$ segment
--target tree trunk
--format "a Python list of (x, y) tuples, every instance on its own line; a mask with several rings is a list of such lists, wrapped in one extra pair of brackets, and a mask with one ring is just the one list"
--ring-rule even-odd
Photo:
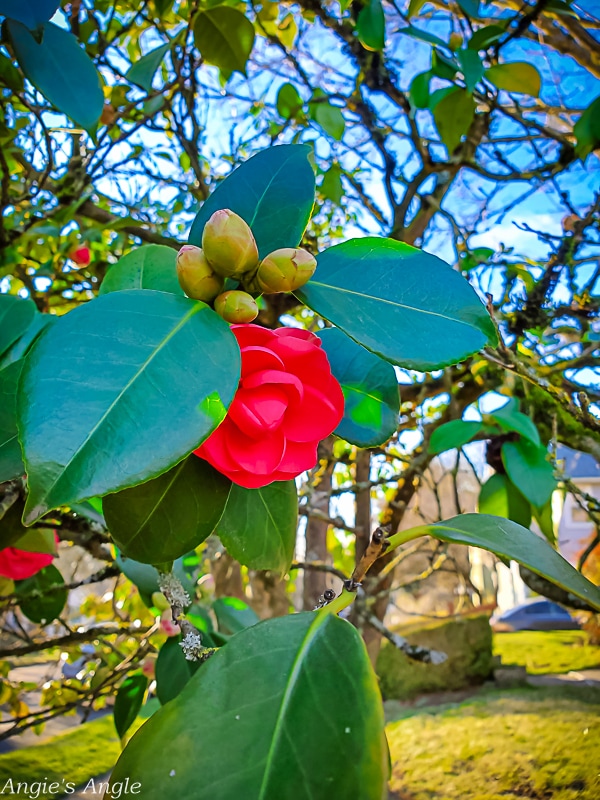
[[(308, 516), (305, 536), (306, 540), (305, 562), (319, 561), (326, 563), (330, 559), (327, 547), (327, 535), (329, 524), (323, 517), (329, 517), (329, 510), (332, 482), (332, 474), (335, 463), (333, 459), (333, 440), (331, 436), (321, 442), (318, 449), (319, 468), (316, 474), (313, 491), (309, 504), (309, 509), (318, 512), (320, 516)], [(327, 586), (327, 577), (325, 573), (313, 570), (304, 570), (303, 599), (303, 609), (313, 610)]]

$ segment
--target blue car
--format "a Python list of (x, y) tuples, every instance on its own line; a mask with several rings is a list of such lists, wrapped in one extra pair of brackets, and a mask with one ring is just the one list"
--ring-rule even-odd
[(540, 598), (520, 605), (501, 613), (495, 613), (490, 620), (490, 625), (495, 632), (506, 632), (530, 630), (535, 631), (579, 629), (580, 625), (577, 620), (564, 608), (556, 603), (546, 599)]

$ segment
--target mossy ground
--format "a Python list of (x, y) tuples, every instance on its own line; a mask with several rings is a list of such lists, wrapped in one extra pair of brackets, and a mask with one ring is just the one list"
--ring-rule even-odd
[(586, 669), (600, 669), (600, 647), (587, 644), (587, 635), (581, 631), (559, 631), (539, 632), (526, 631), (522, 632), (494, 634), (494, 654), (501, 656), (503, 664), (515, 664), (525, 666), (530, 674), (561, 673)]
[(393, 765), (392, 796), (400, 800), (516, 800), (521, 797), (539, 800), (597, 800), (600, 796), (600, 691), (587, 688), (534, 688), (505, 691), (484, 691), (476, 698), (452, 705), (404, 709), (402, 719), (389, 724), (387, 729)]

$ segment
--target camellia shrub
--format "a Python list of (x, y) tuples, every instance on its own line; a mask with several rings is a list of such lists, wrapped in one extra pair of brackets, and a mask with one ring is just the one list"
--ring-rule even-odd
[[(298, 248), (312, 210), (315, 185), (307, 145), (286, 145), (264, 150), (236, 169), (201, 207), (180, 256), (167, 247), (149, 245), (130, 252), (109, 270), (97, 298), (60, 317), (41, 316), (29, 300), (2, 296), (0, 310), (3, 315), (0, 384), (4, 396), (0, 480), (26, 478), (27, 494), (22, 516), (24, 526), (39, 525), (53, 509), (101, 503), (122, 566), (147, 596), (166, 598), (165, 622), (177, 622), (183, 636), (169, 636), (156, 661), (156, 677), (179, 670), (180, 690), (158, 693), (163, 705), (128, 742), (114, 770), (106, 797), (119, 797), (125, 785), (139, 787), (145, 800), (179, 797), (212, 800), (384, 798), (389, 766), (380, 691), (360, 635), (339, 613), (351, 605), (363, 576), (382, 554), (421, 536), (486, 548), (502, 558), (516, 560), (600, 610), (600, 591), (561, 558), (548, 542), (508, 518), (472, 513), (387, 536), (379, 529), (338, 597), (325, 597), (316, 610), (263, 621), (218, 640), (203, 635), (193, 614), (182, 559), (216, 530), (231, 555), (250, 568), (286, 572), (293, 557), (297, 515), (296, 477), (316, 464), (318, 443), (333, 432), (359, 447), (382, 445), (395, 432), (399, 408), (395, 365), (424, 372), (443, 368), (498, 342), (494, 321), (468, 282), (439, 258), (397, 241), (377, 238), (353, 239), (314, 256)], [(291, 291), (306, 310), (307, 327), (268, 329), (254, 323), (264, 292)], [(154, 663), (129, 677), (118, 694), (114, 717), (122, 734), (135, 716)]]

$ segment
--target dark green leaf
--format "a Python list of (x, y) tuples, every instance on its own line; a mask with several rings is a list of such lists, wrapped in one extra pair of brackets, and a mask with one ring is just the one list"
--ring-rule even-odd
[(483, 76), (484, 72), (484, 66), (476, 50), (467, 48), (458, 50), (456, 54), (458, 58), (465, 81), (466, 87), (469, 92), (472, 92)]
[(577, 141), (575, 150), (579, 158), (585, 160), (590, 153), (600, 146), (600, 96), (598, 96), (583, 113), (573, 128), (573, 132), (576, 137)]
[(332, 201), (334, 204), (339, 205), (344, 197), (344, 189), (341, 177), (342, 173), (341, 167), (338, 163), (334, 163), (327, 171), (324, 175), (321, 183), (320, 190), (324, 197)]
[(176, 269), (177, 250), (163, 245), (151, 244), (134, 249), (128, 253), (109, 269), (101, 285), (99, 295), (106, 294), (111, 292), (132, 289), (151, 289), (180, 295), (184, 294), (179, 284)]
[(110, 786), (118, 786), (120, 781), (142, 782), (145, 800), (162, 800), (166, 797), (193, 798), (197, 800), (270, 800), (288, 798), (295, 800), (332, 800), (336, 798), (379, 800), (384, 796), (389, 765), (380, 693), (361, 638), (352, 625), (330, 614), (303, 613), (265, 621), (235, 636), (200, 668), (177, 698), (154, 714), (127, 745), (113, 772)]
[(429, 443), (429, 452), (436, 454), (452, 449), (460, 448), (469, 442), (482, 430), (483, 426), (481, 422), (475, 421), (452, 420), (438, 427), (432, 434)]
[(527, 528), (530, 526), (532, 514), (531, 505), (506, 476), (501, 474), (494, 474), (482, 485), (479, 497), (478, 509), (481, 514), (504, 517), (513, 521)]
[(4, 16), (21, 23), (28, 28), (32, 30), (37, 28), (45, 22), (51, 19), (54, 14), (60, 6), (60, 0), (0, 0), (0, 16)]
[(471, 93), (464, 89), (456, 88), (437, 103), (433, 109), (434, 120), (441, 139), (451, 154), (460, 143), (462, 137), (466, 135), (473, 121), (475, 112), (475, 103)]
[[(151, 605), (151, 595), (155, 592), (159, 592), (159, 574), (156, 568), (147, 564), (138, 562), (133, 559), (125, 557), (117, 549), (116, 561), (117, 565), (125, 576), (136, 586), (147, 605)], [(180, 558), (175, 561), (173, 568), (173, 572), (180, 581), (188, 593), (193, 594), (194, 585), (184, 567), (185, 558)]]
[(236, 597), (221, 597), (214, 601), (212, 608), (216, 616), (220, 632), (225, 634), (232, 635), (256, 624), (260, 621), (258, 616), (248, 604)]
[(430, 70), (417, 74), (411, 83), (409, 91), (410, 102), (413, 107), (419, 109), (426, 109), (429, 105), (430, 96), (429, 87), (432, 74)]
[(148, 679), (142, 673), (135, 673), (128, 676), (119, 687), (115, 699), (113, 714), (115, 727), (120, 738), (123, 738), (135, 720), (142, 706), (144, 697), (148, 684)]
[(303, 108), (303, 101), (295, 86), (290, 83), (285, 83), (279, 89), (276, 102), (278, 113), (285, 119), (290, 119), (295, 117), (298, 112)]
[(446, 57), (441, 51), (434, 49), (432, 56), (432, 60), (431, 73), (436, 76), (446, 80), (453, 80), (457, 71), (457, 67), (453, 60)]
[(268, 569), (283, 574), (288, 570), (293, 558), (295, 545), (298, 514), (298, 502), (295, 482), (292, 480), (272, 483), (260, 489), (248, 489), (232, 484), (225, 511), (217, 526), (217, 533), (230, 555), (242, 564), (253, 569)]
[(162, 706), (176, 697), (182, 690), (200, 665), (198, 662), (192, 662), (186, 659), (180, 644), (181, 636), (168, 638), (160, 648), (155, 668), (156, 688), (156, 693)]
[(410, 0), (408, 8), (407, 15), (410, 19), (410, 17), (418, 15), (422, 8), (428, 0)]
[(407, 35), (430, 44), (442, 47), (447, 49), (448, 44), (438, 37), (424, 30), (422, 30), (410, 25), (399, 30), (399, 33)]
[(37, 338), (50, 325), (57, 321), (58, 317), (50, 314), (42, 313), (36, 313), (31, 323), (20, 337), (4, 354), (0, 359), (0, 368), (4, 368), (23, 358), (27, 354), (33, 343)]
[(535, 97), (539, 96), (541, 88), (541, 76), (538, 70), (532, 65), (526, 62), (514, 62), (495, 65), (485, 70), (485, 77), (489, 80), (499, 89), (515, 93), (526, 93)]
[(218, 5), (200, 12), (196, 18), (194, 26), (194, 35), (195, 43), (205, 62), (216, 66), (228, 73), (236, 71), (246, 75), (246, 65), (254, 44), (255, 34), (253, 25), (241, 11), (224, 5)]
[(24, 358), (0, 370), (0, 483), (22, 476), (25, 472), (20, 445), (18, 440), (17, 421), (17, 386), (24, 363)]
[(459, 361), (483, 347), (487, 341), (496, 342), (495, 329), (483, 305), (469, 284), (443, 261), (421, 250), (393, 240), (367, 237), (359, 240), (352, 240), (328, 249), (319, 256), (315, 278), (296, 293), (301, 300), (360, 344), (390, 362), (408, 368), (425, 371), (439, 368)]
[(468, 18), (476, 18), (479, 14), (479, 0), (457, 0), (459, 6)]
[[(55, 530), (48, 528), (44, 529), (40, 528), (31, 529), (27, 529), (22, 526), (23, 535), (15, 541), (12, 546), (16, 549), (28, 552), (45, 554), (57, 556), (57, 549)], [(6, 513), (2, 520), (2, 528), (4, 528), (6, 517)], [(23, 504), (20, 504), (22, 513)], [(2, 537), (4, 534), (4, 530), (2, 530)]]
[(600, 610), (600, 588), (595, 586), (555, 551), (546, 540), (527, 529), (510, 520), (482, 514), (464, 514), (439, 523), (420, 526), (398, 535), (403, 542), (427, 534), (443, 541), (478, 547), (488, 550), (502, 558), (515, 560), (569, 592), (587, 601), (591, 605)]
[(333, 374), (342, 386), (345, 400), (344, 417), (335, 431), (336, 435), (360, 447), (369, 447), (384, 444), (397, 430), (400, 399), (396, 374), (394, 368), (388, 363), (356, 343), (339, 329), (331, 328), (319, 333)]
[(379, 51), (384, 49), (385, 45), (385, 16), (381, 0), (367, 0), (367, 3), (359, 12), (356, 25), (356, 29), (358, 37), (362, 45), (368, 50)]
[(72, 34), (49, 22), (44, 23), (42, 40), (39, 44), (26, 27), (9, 19), (7, 26), (17, 59), (27, 79), (60, 111), (90, 133), (94, 132), (103, 110), (104, 98), (99, 75), (93, 63)]
[(172, 294), (141, 289), (110, 293), (78, 308), (64, 316), (33, 345), (23, 371), (18, 394), (19, 433), (30, 485), (24, 521), (29, 525), (52, 508), (126, 488), (162, 474), (198, 446), (221, 423), (239, 382), (241, 353), (229, 326), (205, 304)]
[(137, 85), (147, 92), (151, 92), (153, 79), (164, 58), (171, 48), (171, 43), (167, 43), (149, 52), (143, 56), (129, 68), (125, 76), (126, 80)]
[(541, 445), (539, 433), (535, 425), (531, 419), (520, 411), (518, 401), (511, 399), (508, 403), (491, 413), (490, 415), (503, 431), (511, 431), (516, 432), (537, 446)]
[(547, 451), (545, 447), (536, 445), (525, 439), (515, 442), (505, 442), (502, 446), (502, 460), (507, 473), (511, 481), (530, 502), (534, 506), (540, 508), (547, 503), (556, 487), (556, 481), (553, 475), (553, 468), (547, 457)]
[(475, 31), (468, 43), (468, 48), (477, 51), (484, 50), (497, 41), (506, 33), (506, 29), (503, 27), (495, 24), (480, 28)]
[(0, 80), (9, 88), (14, 92), (21, 92), (24, 88), (24, 81), (22, 76), (18, 69), (14, 65), (11, 59), (0, 53)]
[(0, 294), (0, 356), (4, 355), (14, 343), (18, 341), (26, 332), (37, 314), (37, 310), (33, 301), (16, 296), (4, 294)]
[(115, 542), (126, 556), (147, 564), (161, 564), (177, 559), (196, 547), (212, 533), (223, 512), (231, 483), (205, 461), (192, 454), (167, 472), (152, 480), (105, 497), (103, 503), (104, 513), (108, 527)]
[(532, 506), (533, 516), (541, 531), (553, 547), (556, 546), (556, 536), (554, 526), (552, 503), (552, 498), (540, 509), (533, 507)]
[(222, 182), (203, 205), (193, 223), (189, 239), (190, 243), (200, 246), (204, 227), (209, 218), (215, 211), (228, 208), (242, 217), (251, 227), (256, 240), (261, 258), (276, 249), (298, 246), (310, 217), (314, 201), (315, 185), (314, 173), (308, 159), (311, 149), (306, 145), (281, 145), (264, 150), (247, 160)]
[(325, 132), (338, 141), (342, 139), (345, 128), (345, 120), (343, 115), (341, 109), (326, 102), (313, 103), (314, 111), (312, 115), (316, 121)]
[(459, 263), (459, 267), (463, 272), (467, 272), (483, 263), (487, 263), (494, 254), (494, 250), (490, 248), (481, 247), (483, 248), (476, 248), (461, 254), (461, 259)]
[(15, 591), (17, 595), (24, 598), (35, 592), (40, 592), (39, 596), (22, 599), (19, 604), (20, 610), (30, 620), (42, 625), (47, 625), (57, 618), (62, 612), (66, 604), (68, 592), (64, 587), (64, 581), (62, 575), (55, 566), (51, 564), (41, 570), (31, 577), (24, 580), (15, 582)]

